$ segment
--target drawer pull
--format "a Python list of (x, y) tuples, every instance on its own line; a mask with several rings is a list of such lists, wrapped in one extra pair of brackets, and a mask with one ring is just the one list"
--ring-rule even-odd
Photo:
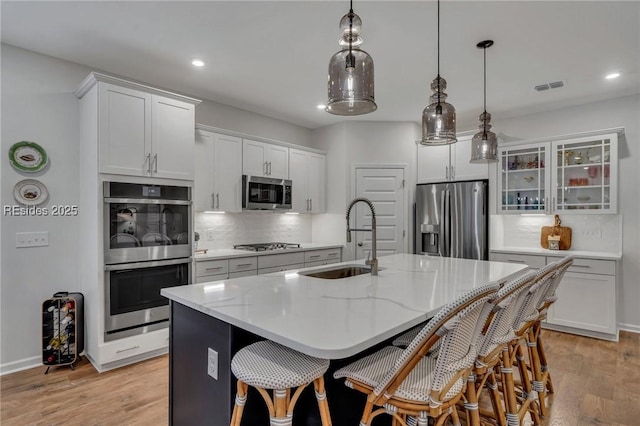
[(322, 255), (310, 255), (312, 256), (308, 256), (311, 258), (318, 258)]
[(518, 263), (525, 264), (525, 261), (521, 260), (510, 259), (506, 260), (511, 263)]
[(338, 253), (329, 253), (328, 256), (333, 257), (337, 256), (340, 254)]
[(247, 263), (243, 264), (238, 264), (237, 267), (247, 267), (252, 266), (252, 263)]
[(591, 267), (588, 265), (583, 265), (575, 264), (575, 263), (570, 266), (574, 267), (589, 268)]
[(213, 270), (219, 270), (223, 268), (224, 267), (213, 267), (209, 268), (204, 269), (208, 271)]
[(132, 350), (140, 348), (140, 346), (138, 345), (125, 349), (117, 350), (116, 353), (117, 354)]

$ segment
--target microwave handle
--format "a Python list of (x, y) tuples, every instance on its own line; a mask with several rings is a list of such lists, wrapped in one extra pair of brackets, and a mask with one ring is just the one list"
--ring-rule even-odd
[(105, 265), (104, 270), (107, 271), (113, 271), (128, 270), (145, 268), (154, 267), (174, 265), (181, 264), (191, 263), (192, 259), (191, 256), (186, 258), (166, 260), (147, 262), (141, 262), (121, 264), (111, 265)]

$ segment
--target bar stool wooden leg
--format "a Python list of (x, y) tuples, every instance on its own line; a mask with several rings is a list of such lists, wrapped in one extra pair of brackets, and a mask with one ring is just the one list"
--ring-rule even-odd
[(517, 343), (516, 348), (516, 358), (521, 380), (523, 398), (521, 406), (518, 412), (520, 420), (522, 420), (527, 411), (531, 413), (533, 424), (536, 425), (540, 424), (539, 407), (533, 392), (532, 383), (529, 376), (529, 372), (527, 364), (526, 364), (524, 352), (521, 345)]
[(323, 376), (319, 376), (314, 382), (314, 388), (317, 401), (321, 418), (322, 426), (331, 426), (331, 418), (327, 399), (325, 389)]
[(540, 332), (535, 326), (530, 328), (527, 335), (527, 342), (532, 378), (532, 385), (533, 391), (537, 392), (538, 396), (538, 403), (540, 414), (544, 418), (547, 414), (546, 397), (547, 395), (537, 345), (538, 345), (538, 336), (536, 332)]
[(230, 426), (240, 426), (241, 421), (244, 407), (246, 402), (248, 385), (238, 379), (237, 384), (237, 392), (231, 421)]
[(493, 370), (488, 373), (487, 384), (489, 388), (490, 399), (493, 407), (493, 412), (496, 417), (497, 424), (500, 426), (506, 426), (506, 419), (499, 390), (497, 381), (495, 376), (495, 372)]
[(468, 376), (465, 394), (466, 401), (464, 404), (468, 425), (473, 426), (480, 426), (480, 415), (478, 407), (479, 394), (482, 387), (482, 381), (477, 383), (478, 377), (472, 373)]

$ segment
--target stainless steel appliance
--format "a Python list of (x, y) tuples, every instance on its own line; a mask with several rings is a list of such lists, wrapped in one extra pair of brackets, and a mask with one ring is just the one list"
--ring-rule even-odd
[(300, 248), (300, 244), (293, 243), (271, 242), (269, 243), (262, 243), (242, 244), (233, 246), (234, 249), (250, 251), (264, 251), (282, 249)]
[(438, 256), (484, 260), (488, 260), (488, 183), (485, 179), (481, 181), (455, 182), (417, 185), (416, 194), (415, 223), (415, 253)]
[(288, 209), (292, 208), (292, 180), (243, 175), (242, 196), (242, 208), (249, 210), (265, 210)]
[(105, 264), (110, 264), (189, 257), (192, 251), (191, 212), (191, 189), (187, 187), (150, 185), (115, 182), (104, 182), (104, 242)]
[(105, 302), (105, 342), (132, 335), (140, 334), (167, 327), (169, 319), (169, 300), (159, 294), (162, 288), (190, 284), (191, 258), (169, 260), (106, 265)]
[(190, 284), (191, 280), (192, 244), (191, 187), (149, 185), (115, 182), (104, 182), (104, 263), (105, 277), (104, 294), (105, 316), (105, 342), (168, 327), (169, 315), (169, 300), (160, 295), (161, 288)]

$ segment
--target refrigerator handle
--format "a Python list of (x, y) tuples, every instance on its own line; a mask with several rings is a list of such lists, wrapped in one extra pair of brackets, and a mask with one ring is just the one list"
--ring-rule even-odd
[(447, 255), (447, 247), (444, 245), (447, 243), (449, 236), (448, 232), (449, 222), (449, 215), (448, 196), (447, 198), (448, 191), (441, 191), (440, 198), (440, 223), (438, 239), (438, 254), (443, 257)]
[(450, 190), (445, 191), (444, 216), (444, 234), (442, 239), (444, 242), (444, 256), (449, 257), (451, 256), (451, 194)]

